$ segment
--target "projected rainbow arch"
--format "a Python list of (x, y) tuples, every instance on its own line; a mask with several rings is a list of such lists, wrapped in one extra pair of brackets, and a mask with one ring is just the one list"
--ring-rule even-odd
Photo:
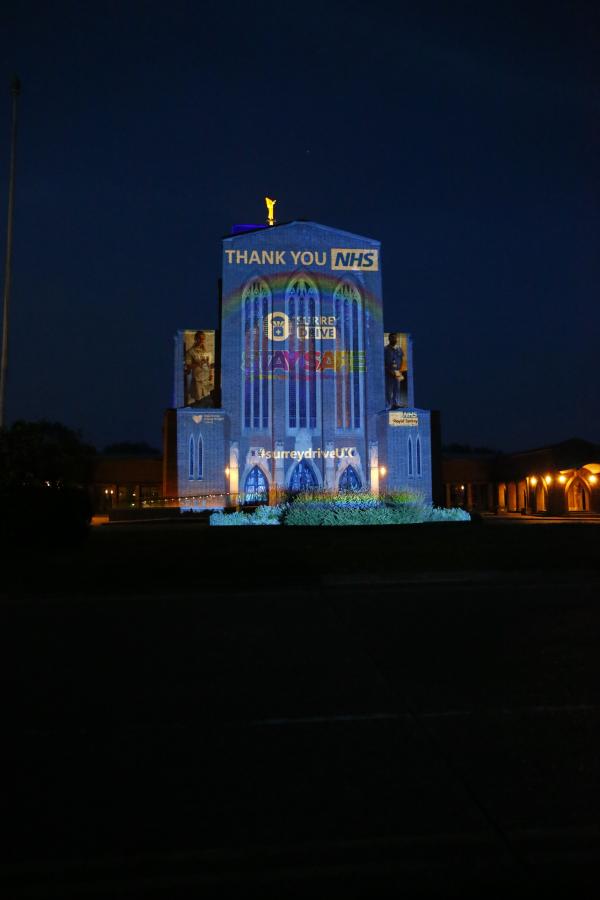
[(339, 273), (331, 274), (309, 270), (289, 270), (266, 274), (257, 269), (254, 273), (245, 278), (243, 284), (233, 291), (223, 297), (222, 312), (223, 324), (231, 318), (240, 313), (243, 293), (247, 285), (255, 279), (259, 278), (267, 283), (273, 295), (274, 303), (283, 304), (286, 291), (293, 280), (304, 276), (315, 283), (319, 291), (322, 303), (332, 302), (335, 289), (342, 283), (346, 282), (356, 286), (360, 293), (365, 315), (370, 316), (377, 321), (382, 321), (382, 311), (380, 302), (374, 294), (366, 289), (361, 282), (348, 276), (342, 277)]

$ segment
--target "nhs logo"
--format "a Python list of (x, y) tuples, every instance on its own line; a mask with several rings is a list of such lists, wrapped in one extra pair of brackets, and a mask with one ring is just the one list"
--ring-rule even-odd
[(332, 270), (338, 270), (355, 271), (360, 270), (378, 272), (378, 250), (374, 249), (331, 248), (331, 266)]

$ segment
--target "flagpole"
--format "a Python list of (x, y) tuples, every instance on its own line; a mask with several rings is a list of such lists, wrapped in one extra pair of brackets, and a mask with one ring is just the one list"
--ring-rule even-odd
[(17, 117), (17, 104), (21, 89), (21, 85), (18, 77), (14, 76), (10, 88), (12, 99), (12, 113), (11, 146), (7, 219), (7, 233), (3, 301), (2, 336), (0, 367), (0, 429), (4, 428), (5, 422), (5, 401), (8, 359), (9, 303), (10, 299), (12, 256), (14, 200), (16, 159)]

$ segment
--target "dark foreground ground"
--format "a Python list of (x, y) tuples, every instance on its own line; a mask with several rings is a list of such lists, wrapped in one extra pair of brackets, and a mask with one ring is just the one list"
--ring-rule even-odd
[(1, 846), (2, 898), (357, 897), (505, 897), (558, 890), (565, 896), (591, 895), (600, 883), (600, 525), (483, 523), (478, 525), (372, 529), (210, 529), (194, 524), (94, 528), (86, 547), (60, 553), (16, 550), (4, 561), (1, 635), (3, 819), (10, 834)]

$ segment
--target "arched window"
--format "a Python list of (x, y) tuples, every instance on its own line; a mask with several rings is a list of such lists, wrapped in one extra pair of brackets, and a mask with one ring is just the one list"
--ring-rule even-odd
[(194, 463), (195, 459), (194, 446), (194, 438), (191, 434), (189, 441), (189, 461), (188, 459), (189, 467), (189, 480), (194, 480)]
[(265, 474), (259, 466), (254, 466), (247, 475), (244, 486), (245, 500), (248, 502), (265, 502), (268, 498), (268, 484)]
[(203, 441), (201, 435), (198, 435), (197, 448), (197, 465), (196, 478), (200, 481), (203, 477)]
[(255, 278), (247, 283), (242, 293), (242, 329), (244, 386), (242, 400), (244, 429), (261, 430), (269, 427), (270, 419), (270, 396), (268, 372), (268, 336), (265, 322), (272, 309), (272, 296), (270, 288), (264, 279)]
[(417, 436), (416, 441), (416, 472), (417, 476), (421, 476), (422, 472), (421, 467), (421, 445), (420, 438), (421, 437)]
[(340, 492), (356, 492), (361, 490), (362, 485), (359, 477), (353, 466), (349, 465), (343, 472), (339, 481), (339, 488)]
[(412, 439), (409, 435), (408, 440), (408, 475), (413, 477), (413, 448)]
[(590, 507), (589, 487), (578, 477), (571, 483), (567, 493), (567, 507), (569, 511), (588, 511)]
[(316, 321), (320, 322), (321, 308), (320, 298), (316, 285), (306, 275), (298, 275), (293, 278), (287, 287), (285, 296), (286, 312), (290, 321), (291, 329), (288, 340), (289, 362), (287, 404), (289, 429), (305, 429), (316, 430), (318, 423), (318, 393), (320, 373), (317, 372), (314, 363), (316, 350), (321, 348), (321, 339), (315, 326)]
[(343, 280), (333, 291), (333, 306), (336, 319), (336, 364), (335, 377), (336, 391), (336, 427), (343, 430), (361, 428), (363, 421), (361, 379), (364, 366), (362, 336), (362, 307), (360, 294), (357, 288), (349, 282)]
[(318, 485), (313, 468), (305, 461), (301, 460), (294, 468), (289, 484), (290, 491), (295, 492), (306, 491), (316, 489)]

